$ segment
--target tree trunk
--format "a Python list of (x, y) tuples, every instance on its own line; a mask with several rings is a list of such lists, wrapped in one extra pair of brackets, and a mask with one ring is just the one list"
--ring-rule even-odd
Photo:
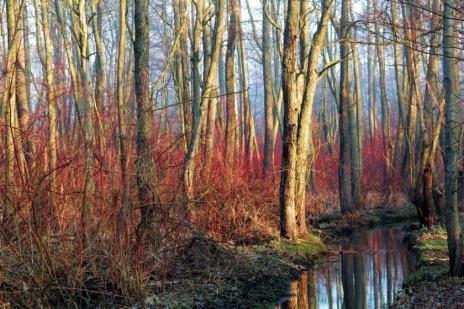
[[(282, 78), (284, 105), (283, 140), (280, 192), (280, 228), (281, 236), (290, 239), (294, 239), (298, 237), (305, 237), (307, 233), (305, 211), (305, 206), (306, 183), (311, 154), (309, 152), (311, 137), (311, 120), (314, 96), (319, 76), (317, 69), (321, 50), (327, 28), (332, 6), (334, 1), (330, 0), (324, 2), (324, 5), (317, 29), (314, 35), (303, 79), (304, 83), (297, 83), (297, 59), (300, 4), (295, 1), (288, 0), (288, 12), (286, 21), (284, 38), (283, 73)], [(303, 96), (298, 92), (303, 90)], [(298, 88), (303, 84), (303, 89)]]
[(30, 117), (30, 99), (29, 86), (30, 82), (28, 76), (27, 66), (29, 54), (26, 48), (26, 42), (27, 34), (24, 30), (27, 26), (27, 20), (24, 16), (26, 11), (25, 7), (26, 5), (24, 0), (22, 1), (15, 1), (14, 5), (16, 28), (17, 34), (20, 38), (17, 49), (17, 57), (15, 61), (16, 103), (16, 109), (22, 150), (20, 153), (19, 161), (22, 173), (28, 178), (33, 171), (35, 164), (34, 160), (35, 150), (35, 146), (29, 135), (31, 130), (29, 121)]
[(283, 89), (284, 115), (282, 144), (282, 160), (280, 190), (280, 232), (281, 236), (289, 239), (296, 239), (298, 235), (296, 220), (296, 207), (295, 203), (296, 189), (296, 175), (297, 149), (298, 117), (301, 107), (297, 97), (298, 92), (296, 80), (297, 68), (297, 55), (299, 31), (299, 18), (300, 4), (296, 1), (288, 0), (287, 12), (287, 16), (285, 24), (282, 83)]
[(189, 213), (193, 205), (194, 183), (193, 183), (195, 167), (195, 159), (200, 141), (202, 122), (206, 120), (205, 108), (215, 86), (214, 82), (217, 78), (220, 47), (222, 42), (224, 11), (224, 0), (218, 0), (216, 4), (216, 9), (215, 24), (213, 32), (212, 52), (210, 69), (204, 85), (199, 106), (200, 113), (199, 122), (193, 126), (192, 136), (189, 144), (188, 151), (185, 157), (184, 163), (183, 182), (187, 203), (187, 210)]
[(340, 176), (339, 181), (340, 203), (342, 213), (349, 213), (354, 210), (353, 191), (355, 180), (351, 172), (353, 168), (352, 163), (353, 149), (352, 145), (353, 141), (350, 132), (350, 109), (352, 104), (351, 99), (352, 98), (350, 89), (351, 85), (350, 70), (350, 63), (348, 58), (351, 50), (350, 43), (346, 40), (349, 39), (350, 24), (349, 15), (351, 4), (351, 0), (342, 0), (342, 15), (340, 23), (340, 33), (339, 37), (342, 41), (340, 44), (340, 57), (342, 60), (340, 71), (340, 97), (339, 101), (340, 143), (340, 153), (339, 170)]
[(16, 102), (17, 98), (16, 91), (16, 69), (15, 65), (21, 38), (18, 33), (17, 28), (17, 20), (20, 16), (16, 6), (15, 1), (8, 0), (6, 4), (8, 39), (8, 51), (7, 56), (6, 71), (2, 101), (5, 102), (4, 114), (5, 128), (5, 168), (4, 172), (5, 186), (5, 190), (3, 204), (3, 211), (1, 221), (7, 232), (6, 237), (14, 235), (16, 229), (15, 193), (15, 182), (14, 178), (15, 166), (15, 145), (14, 141), (16, 137), (14, 130), (17, 124), (17, 119)]
[(52, 220), (48, 222), (44, 222), (48, 227), (50, 223), (53, 228), (57, 223), (55, 209), (56, 205), (55, 200), (55, 192), (57, 189), (57, 170), (56, 172), (57, 164), (58, 134), (57, 127), (57, 113), (55, 101), (54, 81), (53, 72), (53, 57), (52, 44), (50, 36), (50, 31), (48, 19), (48, 2), (45, 0), (41, 0), (42, 16), (42, 22), (45, 50), (45, 61), (47, 92), (48, 122), (48, 140), (49, 144), (48, 155), (48, 175), (49, 179), (48, 186), (48, 203), (43, 214), (45, 219)]
[(264, 99), (264, 150), (263, 167), (266, 172), (273, 167), (274, 161), (274, 147), (275, 143), (273, 131), (273, 110), (274, 110), (273, 79), (269, 77), (272, 76), (272, 57), (271, 53), (270, 30), (271, 25), (265, 10), (268, 10), (269, 2), (268, 0), (263, 0), (263, 13), (262, 36), (262, 51), (263, 73)]
[(93, 174), (94, 157), (93, 156), (94, 136), (92, 115), (93, 103), (93, 99), (90, 93), (89, 58), (88, 33), (88, 29), (86, 9), (86, 0), (80, 0), (78, 7), (78, 32), (79, 64), (79, 74), (81, 85), (81, 89), (83, 98), (79, 107), (82, 127), (84, 138), (84, 175), (83, 204), (81, 214), (82, 241), (84, 248), (89, 246), (88, 231), (89, 219), (90, 211), (93, 205), (94, 194), (95, 186)]
[[(380, 34), (378, 34), (375, 39), (376, 45), (376, 51), (378, 62), (380, 86), (380, 102), (381, 108), (382, 130), (382, 143), (383, 147), (384, 167), (383, 171), (384, 177), (384, 184), (386, 188), (388, 188), (387, 192), (390, 193), (392, 162), (391, 150), (390, 129), (390, 116), (386, 88), (386, 82), (385, 61), (384, 48), (380, 39)], [(380, 33), (380, 28), (377, 22), (375, 28), (377, 33)], [(375, 1), (374, 7), (377, 9), (377, 4)]]
[(230, 13), (229, 21), (228, 36), (226, 54), (225, 75), (226, 73), (226, 111), (227, 115), (226, 119), (225, 152), (225, 158), (226, 166), (233, 166), (236, 159), (236, 155), (240, 152), (236, 149), (238, 137), (237, 131), (238, 129), (238, 117), (235, 90), (235, 53), (237, 42), (239, 15), (240, 14), (238, 0), (229, 0), (229, 15)]
[(152, 156), (153, 132), (153, 110), (150, 102), (149, 81), (149, 45), (148, 0), (135, 0), (134, 15), (135, 36), (134, 47), (134, 57), (135, 61), (134, 74), (137, 109), (136, 155), (137, 154), (135, 165), (136, 179), (138, 191), (138, 201), (141, 212), (141, 219), (138, 228), (138, 241), (143, 244), (146, 234), (154, 223), (155, 201), (155, 195), (153, 183), (154, 171), (154, 164)]
[(443, 72), (445, 95), (445, 177), (446, 222), (448, 239), (448, 246), (450, 266), (449, 273), (453, 276), (460, 276), (464, 275), (463, 259), (462, 253), (463, 247), (463, 238), (459, 216), (458, 207), (458, 190), (457, 181), (458, 173), (457, 162), (459, 151), (459, 137), (462, 125), (459, 118), (458, 97), (459, 97), (458, 74), (459, 61), (456, 59), (457, 43), (456, 14), (457, 2), (454, 0), (444, 0), (443, 31)]
[(126, 47), (126, 26), (127, 0), (119, 0), (120, 5), (119, 20), (119, 43), (117, 69), (117, 89), (116, 93), (118, 117), (119, 137), (118, 141), (119, 151), (119, 157), (121, 172), (121, 178), (123, 189), (121, 199), (121, 206), (118, 212), (118, 219), (117, 223), (118, 235), (122, 235), (123, 239), (127, 239), (128, 233), (126, 226), (126, 222), (128, 219), (130, 214), (129, 205), (129, 181), (127, 171), (127, 162), (126, 139), (127, 128), (126, 124), (127, 110), (127, 105), (125, 101), (124, 90), (124, 80), (126, 55), (125, 51)]

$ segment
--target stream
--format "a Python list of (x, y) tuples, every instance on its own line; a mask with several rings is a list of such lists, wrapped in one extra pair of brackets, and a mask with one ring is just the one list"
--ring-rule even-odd
[(408, 272), (414, 270), (415, 260), (415, 255), (407, 249), (406, 245), (403, 241), (404, 234), (399, 227), (383, 227), (361, 231), (352, 235), (349, 240), (344, 240), (330, 249), (341, 253), (327, 261), (317, 265), (301, 274), (300, 278), (290, 284), (291, 296), (275, 307), (285, 309), (304, 308), (386, 308), (394, 302), (396, 296), (401, 290), (403, 282)]

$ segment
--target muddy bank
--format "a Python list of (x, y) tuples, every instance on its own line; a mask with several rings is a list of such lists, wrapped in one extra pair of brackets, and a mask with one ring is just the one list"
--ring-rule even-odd
[(448, 257), (446, 231), (442, 228), (430, 229), (419, 229), (411, 229), (406, 240), (408, 244), (417, 255), (417, 270), (409, 274), (405, 282), (403, 292), (396, 301), (393, 308), (464, 308), (464, 278), (451, 278), (448, 274)]
[(152, 282), (148, 288), (147, 294), (151, 296), (134, 308), (151, 308), (166, 307), (189, 308), (268, 308), (273, 306), (289, 294), (289, 282), (298, 278), (303, 270), (309, 267), (320, 257), (326, 254), (326, 247), (321, 241), (318, 235), (311, 234), (307, 240), (298, 242), (272, 241), (264, 245), (246, 246), (239, 246), (221, 243), (205, 238), (195, 238), (189, 241), (184, 250), (177, 260), (176, 273), (172, 279), (168, 278), (163, 282)]
[(319, 230), (324, 241), (328, 242), (352, 235), (355, 232), (365, 228), (372, 228), (378, 226), (390, 226), (407, 222), (413, 222), (417, 220), (417, 211), (414, 207), (409, 206), (405, 207), (381, 208), (370, 209), (358, 212), (354, 214), (347, 215), (335, 214), (323, 216), (311, 222), (313, 226)]
[(323, 242), (337, 242), (347, 235), (364, 228), (369, 228), (408, 221), (415, 217), (415, 208), (395, 208), (370, 210), (346, 217), (323, 218), (317, 222), (312, 222), (313, 229), (307, 240), (296, 242), (281, 241), (277, 239), (258, 245), (243, 245), (220, 243), (208, 238), (197, 237), (189, 241), (177, 259), (175, 275), (171, 278), (167, 278), (162, 282), (151, 282), (147, 289), (147, 299), (134, 308), (176, 307), (191, 308), (268, 308), (291, 296), (290, 282), (298, 279), (304, 270), (310, 269), (318, 260), (326, 259), (339, 253), (327, 249)]

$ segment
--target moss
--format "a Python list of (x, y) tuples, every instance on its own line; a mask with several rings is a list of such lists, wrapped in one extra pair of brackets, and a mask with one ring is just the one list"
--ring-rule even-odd
[(448, 244), (446, 240), (446, 237), (445, 239), (441, 238), (434, 238), (436, 239), (431, 239), (423, 242), (423, 243), (419, 245), (419, 247), (422, 251), (435, 250), (445, 250), (448, 248)]
[(439, 264), (437, 265), (430, 265), (426, 267), (421, 267), (415, 271), (410, 273), (407, 277), (404, 283), (406, 285), (413, 285), (420, 282), (427, 281), (435, 281), (442, 278), (447, 276), (448, 269), (445, 265)]
[(348, 236), (362, 228), (368, 227), (372, 228), (378, 226), (391, 226), (403, 223), (415, 221), (417, 218), (417, 210), (413, 207), (396, 207), (394, 208), (383, 208), (371, 209), (344, 216), (333, 216), (330, 218), (324, 218), (315, 224), (317, 227), (324, 231), (323, 233), (326, 240), (336, 239), (342, 236)]
[(424, 229), (416, 230), (410, 233), (408, 239), (409, 244), (416, 252), (418, 256), (418, 268), (413, 272), (409, 273), (405, 281), (405, 287), (404, 291), (391, 308), (422, 308), (427, 303), (426, 307), (435, 308), (458, 308), (457, 304), (464, 304), (464, 294), (455, 292), (464, 290), (464, 278), (455, 278), (448, 276), (448, 255), (446, 233), (445, 229), (437, 228), (432, 229)]
[(294, 241), (284, 240), (279, 241), (273, 243), (274, 247), (279, 250), (287, 254), (296, 258), (309, 258), (313, 257), (318, 256), (327, 251), (327, 249), (325, 245), (322, 241), (319, 235), (310, 233), (307, 238)]
[(367, 213), (367, 216), (370, 222), (369, 226), (370, 225), (389, 225), (407, 221), (414, 221), (417, 217), (417, 210), (413, 207), (399, 207), (397, 208), (376, 209)]
[(433, 229), (421, 229), (413, 232), (412, 236), (410, 239), (410, 243), (417, 253), (418, 255), (418, 263), (419, 267), (415, 271), (410, 273), (404, 283), (411, 285), (421, 282), (426, 281), (432, 282), (440, 279), (446, 277), (448, 269), (447, 254), (447, 244), (446, 231), (440, 228), (435, 228)]
[(370, 213), (366, 215), (366, 218), (368, 222), (368, 225), (372, 227), (375, 226), (380, 225), (382, 223), (382, 219), (380, 215), (377, 213)]

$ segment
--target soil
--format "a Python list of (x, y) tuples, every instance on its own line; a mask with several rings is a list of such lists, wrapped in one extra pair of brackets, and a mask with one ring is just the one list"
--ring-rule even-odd
[(190, 240), (184, 247), (176, 262), (176, 272), (172, 279), (167, 278), (164, 282), (152, 282), (148, 290), (148, 296), (146, 300), (133, 308), (156, 308), (160, 307), (195, 308), (271, 308), (290, 296), (289, 283), (298, 278), (303, 270), (307, 269), (319, 260), (335, 253), (328, 251), (323, 243), (332, 242), (349, 235), (359, 229), (408, 221), (415, 217), (416, 210), (410, 207), (402, 208), (370, 210), (346, 217), (335, 215), (323, 218), (317, 222), (310, 222), (313, 228), (308, 238), (304, 241), (292, 242), (275, 239), (265, 243), (241, 245), (234, 243), (221, 243), (209, 238), (198, 236)]
[(411, 230), (406, 240), (418, 256), (418, 267), (416, 271), (409, 274), (405, 284), (403, 292), (398, 298), (393, 308), (464, 308), (464, 278), (453, 278), (448, 275), (448, 262), (446, 237), (446, 233), (443, 228), (427, 229), (420, 229), (416, 228)]

